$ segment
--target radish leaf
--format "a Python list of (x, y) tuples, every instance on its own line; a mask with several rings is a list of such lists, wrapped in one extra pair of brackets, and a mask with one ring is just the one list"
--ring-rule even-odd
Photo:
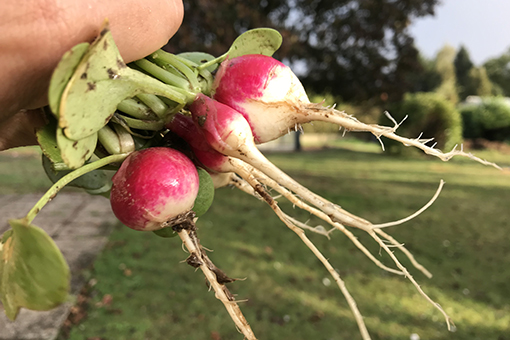
[(214, 192), (215, 194), (214, 184), (211, 177), (207, 171), (201, 168), (197, 168), (199, 179), (199, 190), (192, 209), (195, 213), (197, 217), (204, 215), (212, 204), (214, 199)]
[[(86, 190), (91, 190), (95, 191), (107, 187), (109, 187), (109, 182), (108, 178), (106, 174), (103, 170), (94, 170), (83, 175), (69, 183), (68, 186), (74, 186), (72, 187), (82, 188)], [(43, 167), (49, 179), (54, 183), (55, 183), (59, 180), (66, 175), (72, 171), (68, 170), (60, 171), (55, 171), (52, 167), (50, 159), (43, 155), (42, 160)]]
[(76, 141), (93, 134), (106, 125), (115, 112), (119, 103), (123, 100), (141, 93), (155, 94), (166, 97), (181, 105), (190, 100), (194, 99), (194, 94), (186, 94), (174, 88), (140, 72), (127, 67), (119, 53), (109, 29), (106, 27), (88, 49), (67, 85), (63, 93), (59, 107), (59, 124), (67, 138)]
[(31, 225), (24, 219), (9, 220), (12, 230), (5, 233), (0, 246), (0, 295), (6, 314), (11, 320), (15, 319), (21, 307), (39, 311), (52, 309), (65, 301), (68, 295), (70, 278), (69, 268), (62, 254), (52, 239), (41, 228)]
[(244, 55), (251, 54), (260, 54), (268, 56), (272, 56), (275, 51), (281, 46), (282, 41), (282, 37), (278, 31), (268, 28), (261, 28), (247, 31), (241, 35), (235, 40), (227, 53), (229, 58), (233, 58)]
[(48, 114), (46, 116), (48, 122), (45, 126), (40, 129), (36, 131), (36, 135), (38, 143), (40, 146), (44, 155), (52, 162), (52, 167), (55, 171), (55, 165), (60, 164), (59, 168), (66, 167), (62, 158), (56, 139), (57, 121), (52, 115)]
[(118, 104), (124, 99), (131, 96), (136, 90), (135, 84), (121, 77), (121, 70), (127, 68), (119, 53), (108, 28), (104, 28), (85, 54), (63, 92), (59, 108), (59, 125), (64, 131), (65, 136), (76, 141), (93, 134), (103, 127), (114, 113)]
[(55, 116), (58, 117), (59, 113), (58, 112), (60, 102), (63, 92), (77, 67), (88, 48), (90, 44), (88, 43), (82, 43), (75, 46), (70, 50), (65, 53), (54, 71), (49, 85), (48, 96), (50, 108)]
[(79, 140), (72, 140), (66, 137), (61, 129), (57, 128), (56, 132), (56, 136), (57, 144), (60, 150), (62, 159), (67, 166), (71, 169), (75, 169), (81, 167), (92, 155), (96, 147), (97, 141), (97, 133), (94, 133)]

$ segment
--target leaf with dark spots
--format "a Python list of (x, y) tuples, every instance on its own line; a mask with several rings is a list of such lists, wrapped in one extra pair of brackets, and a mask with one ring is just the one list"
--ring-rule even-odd
[(107, 71), (108, 77), (111, 79), (115, 79), (118, 75), (112, 68), (108, 68)]
[[(106, 119), (112, 115), (120, 101), (137, 92), (136, 85), (125, 82), (113, 82), (118, 74), (118, 61), (121, 58), (108, 28), (106, 26), (97, 40), (92, 43), (80, 62), (63, 93), (60, 108), (59, 126), (64, 129), (66, 137), (75, 140), (80, 140), (100, 130), (106, 123)], [(81, 76), (86, 73), (86, 77)]]
[[(58, 117), (59, 113), (59, 107), (62, 95), (64, 90), (89, 46), (89, 43), (82, 43), (75, 46), (70, 50), (66, 52), (55, 69), (52, 76), (49, 86), (48, 95), (49, 105), (54, 115)], [(81, 79), (86, 79), (86, 73), (85, 71), (81, 76), (85, 75), (85, 77)]]
[(83, 79), (87, 79), (87, 73), (86, 72), (82, 73), (82, 74), (80, 78)]
[(105, 22), (104, 26), (105, 26), (101, 31), (99, 37), (100, 38), (104, 36), (108, 33), (109, 33), (109, 26), (108, 22)]
[(37, 141), (41, 148), (44, 155), (49, 158), (52, 164), (59, 163), (63, 163), (59, 148), (58, 147), (56, 138), (57, 122), (55, 118), (45, 110), (46, 114), (47, 124), (36, 132)]
[(80, 140), (76, 141), (69, 139), (65, 136), (63, 131), (59, 128), (56, 132), (56, 139), (60, 152), (63, 162), (71, 169), (75, 169), (81, 167), (92, 155), (95, 149), (97, 142), (97, 133), (93, 133), (93, 134)]
[(96, 84), (91, 82), (88, 82), (87, 85), (87, 91), (92, 91), (96, 89)]
[[(77, 141), (94, 134), (106, 125), (116, 110), (119, 103), (125, 99), (135, 96), (141, 93), (148, 93), (163, 96), (181, 104), (186, 103), (186, 97), (171, 87), (143, 73), (126, 67), (114, 42), (110, 31), (106, 28), (97, 40), (92, 43), (81, 60), (63, 92), (59, 106), (59, 127), (63, 129), (65, 136), (69, 139)], [(85, 80), (81, 77), (85, 72), (87, 76)]]
[(119, 59), (117, 59), (117, 66), (120, 68), (126, 68), (127, 66), (123, 60)]

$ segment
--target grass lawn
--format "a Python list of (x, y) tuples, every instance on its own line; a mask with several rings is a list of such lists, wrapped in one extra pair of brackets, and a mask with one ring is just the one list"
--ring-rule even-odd
[[(317, 234), (308, 234), (339, 272), (357, 303), (373, 339), (408, 339), (415, 333), (422, 339), (495, 340), (510, 339), (510, 238), (509, 233), (510, 171), (500, 171), (464, 160), (456, 160), (446, 163), (423, 157), (408, 159), (390, 157), (382, 154), (375, 147), (349, 142), (339, 142), (341, 148), (293, 154), (270, 154), (269, 158), (301, 183), (351, 212), (376, 223), (399, 219), (414, 212), (427, 202), (434, 193), (441, 178), (447, 183), (436, 203), (414, 220), (387, 230), (413, 253), (417, 259), (435, 275), (430, 280), (413, 268), (397, 250), (396, 253), (427, 293), (449, 313), (456, 325), (456, 332), (448, 333), (442, 315), (422, 298), (406, 278), (384, 272), (370, 261), (340, 232), (334, 231), (331, 241)], [(215, 201), (209, 212), (198, 221), (201, 243), (212, 251), (210, 258), (230, 276), (245, 279), (228, 285), (241, 302), (241, 308), (259, 339), (318, 339), (330, 340), (361, 339), (356, 323), (341, 293), (320, 263), (292, 232), (285, 227), (263, 203), (234, 189), (224, 188), (217, 191)], [(213, 340), (241, 339), (223, 306), (206, 287), (202, 273), (181, 262), (186, 258), (178, 238), (162, 239), (150, 233), (136, 232), (119, 225), (110, 237), (110, 241), (90, 272), (92, 283), (87, 317), (71, 329), (69, 339), (154, 339)], [(387, 265), (392, 265), (390, 260), (368, 236), (353, 230), (362, 242)], [(510, 166), (510, 155), (480, 152), (482, 156), (506, 166)], [(305, 222), (310, 216), (281, 201), (281, 208)], [(311, 219), (310, 224), (318, 224), (317, 220)]]

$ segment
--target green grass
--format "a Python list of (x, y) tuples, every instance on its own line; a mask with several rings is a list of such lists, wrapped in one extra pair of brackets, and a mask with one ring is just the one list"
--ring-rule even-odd
[[(409, 339), (412, 333), (418, 333), (421, 339), (492, 340), (510, 339), (510, 244), (509, 227), (510, 176), (508, 170), (503, 172), (463, 160), (445, 163), (425, 157), (410, 159), (388, 157), (357, 143), (343, 141), (343, 148), (295, 154), (271, 154), (270, 159), (304, 185), (352, 212), (375, 223), (398, 219), (413, 213), (429, 200), (441, 179), (447, 181), (442, 194), (432, 207), (411, 222), (387, 230), (410, 250), (435, 276), (430, 280), (414, 269), (400, 253), (395, 252), (427, 293), (449, 313), (457, 326), (456, 333), (448, 332), (441, 314), (423, 299), (405, 278), (384, 272), (367, 259), (344, 235), (335, 231), (330, 241), (316, 234), (308, 235), (338, 270), (358, 305), (373, 339)], [(228, 285), (241, 302), (241, 308), (259, 339), (360, 339), (356, 323), (342, 295), (320, 263), (292, 232), (285, 227), (264, 204), (234, 189), (225, 188), (218, 191), (212, 209), (197, 222), (202, 245), (212, 250), (211, 259), (231, 277), (246, 279)], [(242, 339), (222, 305), (207, 288), (202, 274), (182, 262), (186, 257), (178, 239), (161, 239), (150, 233), (136, 232), (119, 225), (112, 234), (106, 248), (96, 261), (90, 277), (98, 281), (92, 289), (87, 318), (71, 330), (70, 340), (97, 338), (105, 339)], [(364, 234), (353, 230), (359, 238), (377, 257), (380, 253), (379, 247)], [(282, 209), (306, 222), (310, 216), (282, 202)], [(486, 153), (482, 156), (508, 166), (510, 156)], [(112, 295), (112, 303), (104, 307), (99, 303), (106, 294)], [(387, 255), (382, 254), (381, 261), (391, 266)], [(318, 224), (317, 220), (311, 219), (310, 224)]]
[[(388, 231), (407, 246), (434, 275), (430, 281), (411, 267), (407, 260), (399, 256), (430, 296), (442, 305), (456, 323), (457, 332), (449, 333), (440, 314), (421, 297), (407, 280), (384, 272), (369, 261), (339, 232), (334, 233), (331, 242), (318, 235), (309, 235), (339, 271), (357, 302), (374, 339), (408, 339), (413, 332), (425, 339), (506, 339), (510, 333), (510, 248), (508, 203), (510, 199), (510, 178), (508, 173), (464, 161), (444, 163), (428, 158), (407, 159), (393, 158), (372, 152), (355, 152), (344, 149), (294, 154), (271, 154), (270, 159), (302, 183), (354, 213), (375, 222), (383, 222), (404, 217), (418, 209), (433, 195), (441, 178), (447, 183), (441, 196), (431, 208), (414, 220)], [(218, 191), (213, 207), (198, 223), (200, 237), (204, 246), (214, 250), (210, 255), (213, 261), (231, 276), (247, 279), (230, 284), (230, 289), (242, 300), (241, 307), (257, 336), (262, 339), (360, 339), (355, 321), (340, 292), (334, 284), (327, 285), (328, 273), (294, 234), (283, 225), (264, 204), (235, 190), (226, 188)], [(165, 239), (119, 227), (113, 233), (107, 248), (96, 262), (92, 277), (97, 279), (87, 319), (72, 330), (70, 339), (85, 339), (98, 336), (107, 339), (209, 339), (218, 334), (223, 339), (242, 339), (223, 307), (206, 288), (202, 274), (181, 262), (186, 258), (178, 239)], [(379, 247), (362, 233), (357, 232), (358, 237), (375, 254), (379, 254)], [(285, 210), (307, 221), (310, 216), (282, 203)], [(114, 298), (110, 306), (96, 306), (106, 293)], [(388, 256), (382, 255), (381, 260), (389, 265)], [(131, 275), (126, 277), (124, 268), (129, 268)], [(492, 155), (505, 162), (504, 156)]]
[(43, 192), (49, 188), (51, 182), (44, 173), (41, 162), (41, 155), (38, 147), (28, 147), (24, 148), (19, 148), (1, 152), (0, 155), (0, 194), (24, 194), (36, 192)]

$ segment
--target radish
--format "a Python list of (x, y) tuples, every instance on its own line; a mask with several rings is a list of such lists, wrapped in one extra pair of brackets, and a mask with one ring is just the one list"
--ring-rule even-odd
[[(196, 126), (202, 133), (209, 145), (221, 154), (237, 158), (249, 164), (277, 182), (297, 194), (329, 215), (333, 215), (339, 222), (367, 230), (369, 224), (364, 220), (349, 214), (340, 214), (336, 206), (332, 203), (313, 193), (298, 183), (265, 158), (255, 145), (251, 128), (246, 119), (237, 111), (202, 94), (198, 94), (197, 98), (189, 108)], [(233, 170), (223, 165), (228, 172)]]
[[(379, 234), (398, 247), (398, 242), (367, 221), (352, 214), (305, 188), (283, 172), (263, 156), (255, 145), (254, 139), (249, 123), (241, 114), (232, 108), (199, 93), (190, 108), (193, 120), (211, 147), (223, 154), (231, 157), (229, 162), (236, 172), (247, 181), (255, 190), (273, 209), (284, 223), (295, 231), (295, 224), (284, 216), (269, 195), (264, 191), (262, 185), (255, 179), (255, 175), (285, 196), (289, 196), (282, 189), (286, 188), (298, 195), (301, 199), (310, 202), (326, 214), (318, 212), (304, 203), (301, 207), (326, 221), (338, 229), (345, 233), (344, 224), (363, 229), (387, 252), (400, 270), (400, 274), (404, 275), (410, 280), (420, 293), (442, 313), (450, 328), (450, 318), (439, 305), (430, 299), (406, 269), (398, 260), (390, 249), (378, 236)], [(273, 180), (277, 184), (271, 184), (271, 181), (264, 181), (264, 175)], [(239, 159), (251, 165), (254, 169), (245, 166)], [(315, 252), (307, 242), (307, 246)], [(360, 244), (355, 244), (361, 249)], [(419, 269), (420, 266), (413, 262)], [(344, 287), (340, 287), (343, 291)]]
[(196, 199), (199, 188), (199, 180), (197, 171), (190, 159), (180, 152), (173, 149), (162, 147), (153, 147), (132, 153), (123, 163), (112, 179), (113, 183), (110, 200), (114, 214), (124, 225), (136, 230), (157, 230), (166, 226), (165, 222), (191, 210)]
[(467, 157), (486, 165), (490, 165), (500, 169), (496, 164), (488, 162), (456, 148), (446, 153), (426, 145), (431, 139), (421, 139), (421, 135), (415, 139), (405, 138), (394, 134), (399, 125), (386, 111), (387, 116), (394, 123), (394, 127), (388, 127), (363, 123), (341, 111), (336, 110), (332, 107), (325, 107), (320, 103), (310, 103), (304, 88), (290, 68), (272, 57), (258, 54), (251, 54), (225, 60), (221, 65), (214, 80), (211, 92), (214, 99), (239, 111), (249, 123), (256, 144), (264, 143), (278, 138), (292, 130), (299, 130), (301, 124), (316, 121), (322, 121), (336, 124), (347, 131), (368, 131), (378, 138), (384, 150), (384, 146), (379, 138), (383, 136), (397, 141), (407, 146), (413, 146), (444, 161), (448, 160), (457, 155)]
[(218, 101), (231, 107), (242, 113), (251, 127), (256, 143), (263, 143), (280, 137), (299, 124), (306, 122), (299, 113), (302, 106), (309, 102), (306, 92), (298, 79), (289, 67), (271, 57), (252, 54), (254, 55), (246, 55), (227, 60), (222, 63), (215, 78), (212, 89), (213, 98)]
[(176, 114), (170, 123), (166, 125), (166, 127), (183, 139), (189, 144), (198, 163), (208, 169), (211, 173), (216, 172), (221, 173), (233, 171), (229, 163), (229, 158), (212, 148), (202, 134), (202, 131), (196, 126), (191, 117), (180, 114)]

